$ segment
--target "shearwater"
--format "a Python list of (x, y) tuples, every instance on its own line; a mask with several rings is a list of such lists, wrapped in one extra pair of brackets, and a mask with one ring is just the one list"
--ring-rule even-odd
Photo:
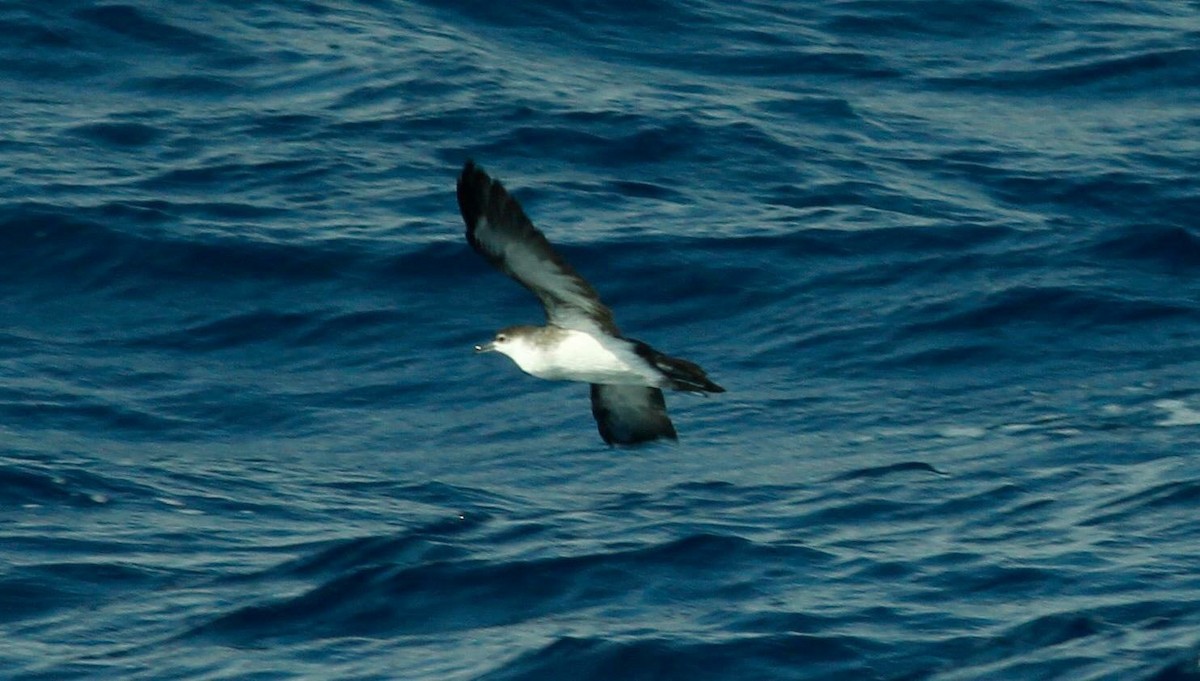
[(601, 301), (595, 290), (558, 254), (502, 185), (469, 159), (457, 182), (457, 198), (465, 224), (468, 243), (486, 260), (531, 291), (543, 304), (547, 322), (546, 326), (514, 326), (499, 330), (491, 341), (475, 347), (476, 352), (497, 351), (509, 357), (526, 373), (542, 379), (586, 382), (590, 384), (592, 412), (603, 440), (610, 445), (629, 445), (661, 438), (676, 440), (676, 431), (668, 416), (662, 389), (703, 393), (725, 392), (696, 364), (661, 353), (641, 341), (624, 337), (615, 324), (612, 312)]

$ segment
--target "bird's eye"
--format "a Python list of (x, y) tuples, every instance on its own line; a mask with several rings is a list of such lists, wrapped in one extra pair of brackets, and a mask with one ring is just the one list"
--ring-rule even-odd
[(498, 334), (496, 337), (496, 341), (499, 342), (506, 342), (508, 337), (504, 334)]

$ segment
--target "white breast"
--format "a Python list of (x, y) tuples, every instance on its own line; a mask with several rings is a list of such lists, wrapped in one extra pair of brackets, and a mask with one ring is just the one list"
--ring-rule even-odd
[(558, 343), (547, 347), (534, 344), (525, 344), (506, 353), (527, 373), (546, 380), (563, 380), (615, 385), (657, 386), (660, 379), (658, 373), (636, 354), (628, 342), (614, 338), (598, 338), (581, 331), (569, 330), (558, 339)]

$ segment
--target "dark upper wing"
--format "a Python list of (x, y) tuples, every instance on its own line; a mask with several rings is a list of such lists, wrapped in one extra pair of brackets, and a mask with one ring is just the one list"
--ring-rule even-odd
[(661, 389), (641, 386), (607, 385), (591, 384), (592, 411), (602, 437), (607, 444), (629, 445), (661, 438), (677, 439), (676, 432), (666, 412), (665, 401)]
[(518, 203), (499, 183), (471, 161), (467, 161), (457, 182), (457, 198), (466, 227), (466, 236), (471, 246), (487, 260), (533, 292), (542, 302), (549, 322), (560, 327), (587, 330), (598, 329), (610, 334), (619, 335), (610, 310), (602, 303), (594, 289), (557, 254), (542, 233), (533, 226)]

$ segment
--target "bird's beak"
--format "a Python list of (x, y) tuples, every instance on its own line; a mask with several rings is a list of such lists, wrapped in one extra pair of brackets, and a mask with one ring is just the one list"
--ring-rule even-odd
[(494, 342), (490, 341), (484, 344), (475, 346), (475, 352), (480, 353), (494, 351), (495, 347)]

